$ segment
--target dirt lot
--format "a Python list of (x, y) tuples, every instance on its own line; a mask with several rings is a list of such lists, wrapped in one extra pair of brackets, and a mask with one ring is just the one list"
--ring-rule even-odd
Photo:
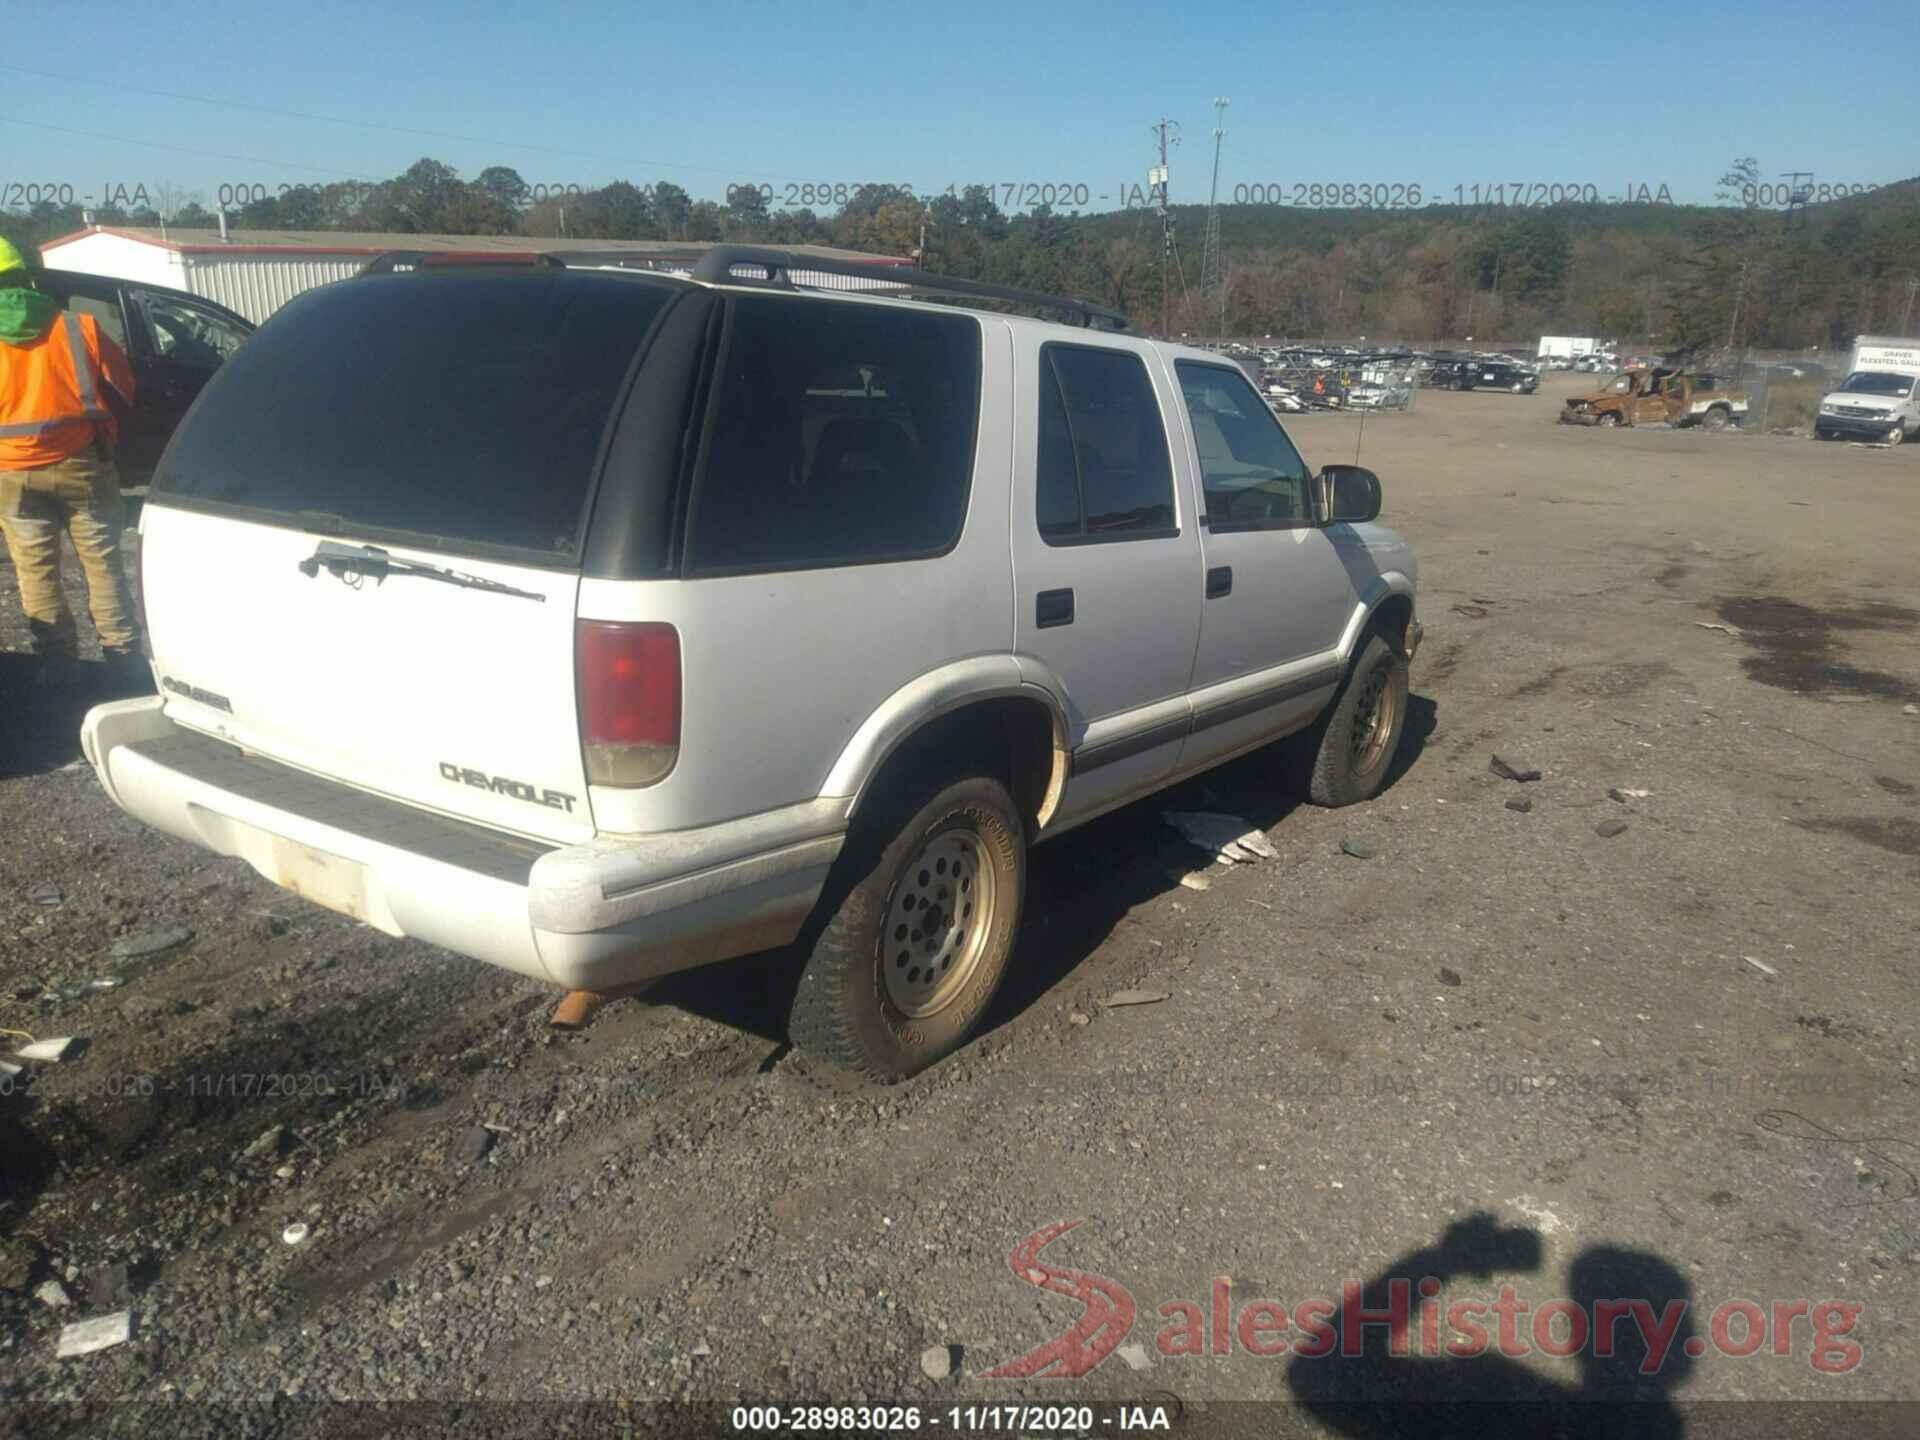
[[(1400, 777), (1376, 803), (1340, 813), (1293, 807), (1250, 758), (1189, 787), (1176, 803), (1238, 811), (1266, 829), (1281, 858), (1180, 886), (1198, 860), (1145, 803), (1037, 851), (1016, 973), (988, 1035), (933, 1073), (891, 1091), (844, 1087), (780, 1043), (781, 956), (688, 977), (567, 1037), (546, 1026), (547, 991), (354, 925), (119, 815), (75, 757), (80, 704), (12, 688), (0, 704), (0, 1025), (90, 1041), (80, 1058), (18, 1077), (0, 1104), (0, 1398), (197, 1400), (362, 1399), (826, 1400), (968, 1404), (1149, 1398), (1189, 1421), (1244, 1401), (1303, 1399), (1349, 1434), (1387, 1434), (1392, 1421), (1332, 1408), (1351, 1395), (1920, 1400), (1920, 1087), (1914, 935), (1920, 930), (1920, 454), (1736, 434), (1556, 427), (1566, 376), (1534, 395), (1423, 393), (1408, 416), (1295, 418), (1290, 427), (1315, 462), (1360, 458), (1384, 476), (1388, 519), (1420, 547), (1426, 641)], [(1350, 1281), (1441, 1278), (1440, 1305), (1515, 1292), (1519, 1354), (1454, 1359), (1416, 1332), (1408, 1358), (1255, 1354), (1309, 1336)], [(1551, 1355), (1596, 1309), (1534, 1329), (1542, 1304), (1686, 1300), (1657, 1376), (1629, 1374), (1640, 1347), (1622, 1321), (1617, 1354)], [(135, 1341), (79, 1360), (54, 1358), (61, 1323), (119, 1305), (121, 1263)], [(1083, 1377), (990, 1378), (1087, 1314), (1051, 1361)], [(146, 958), (114, 958), (114, 942), (179, 928), (191, 939)], [(12, 574), (4, 574), (0, 647), (25, 649)], [(1022, 1237), (1062, 1220), (1079, 1226), (1017, 1259)], [(1543, 777), (1525, 785), (1488, 773), (1493, 752)], [(927, 1378), (926, 1347), (951, 1347), (952, 1376)], [(34, 1293), (53, 1278), (73, 1300), (57, 1310)], [(1129, 988), (1165, 999), (1110, 1007)]]

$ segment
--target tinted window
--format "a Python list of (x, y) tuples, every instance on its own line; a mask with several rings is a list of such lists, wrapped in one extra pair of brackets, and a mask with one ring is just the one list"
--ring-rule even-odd
[[(110, 293), (84, 293), (74, 289), (63, 297), (64, 308), (75, 314), (93, 316), (102, 333), (107, 335), (125, 351), (127, 347), (126, 327), (119, 303)], [(50, 285), (44, 288), (59, 297), (58, 287)]]
[(1170, 460), (1156, 398), (1141, 358), (1128, 352), (1056, 345), (1043, 346), (1040, 380), (1041, 420), (1037, 458), (1038, 524), (1048, 542), (1145, 538), (1173, 531), (1174, 517)]
[(1308, 469), (1269, 409), (1238, 372), (1187, 361), (1177, 361), (1176, 371), (1188, 410), (1200, 465), (1209, 525), (1215, 530), (1284, 527), (1312, 523)]
[(542, 272), (528, 275), (402, 275), (356, 279), (314, 290), (285, 307), (220, 368), (164, 454), (154, 487), (161, 493), (287, 514), (310, 510), (340, 516), (348, 530), (404, 531), (444, 543), (506, 546), (564, 558), (573, 554), (595, 455), (638, 343), (672, 292), (667, 285), (630, 278)]
[(696, 571), (797, 568), (929, 555), (952, 547), (960, 534), (970, 488), (979, 388), (979, 323), (971, 318), (838, 302), (744, 295), (736, 300), (718, 391), (709, 453), (696, 488), (688, 563)]

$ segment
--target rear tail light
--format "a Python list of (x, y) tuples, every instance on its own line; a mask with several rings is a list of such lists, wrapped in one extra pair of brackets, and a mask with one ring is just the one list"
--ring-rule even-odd
[(678, 632), (669, 624), (654, 622), (612, 622), (581, 620), (576, 623), (576, 658), (581, 736), (588, 781), (600, 785), (624, 787), (648, 786), (664, 778), (677, 762), (681, 719), (681, 668)]

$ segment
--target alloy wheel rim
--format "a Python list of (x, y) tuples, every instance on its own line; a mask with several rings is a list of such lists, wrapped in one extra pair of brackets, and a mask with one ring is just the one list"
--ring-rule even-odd
[(976, 970), (986, 950), (994, 909), (995, 877), (983, 839), (967, 830), (946, 830), (929, 838), (903, 872), (891, 902), (881, 941), (881, 965), (887, 998), (903, 1015), (918, 1019), (933, 1015), (952, 1002)]
[(1385, 759), (1389, 742), (1396, 730), (1398, 701), (1387, 670), (1383, 667), (1374, 670), (1367, 678), (1356, 705), (1349, 745), (1350, 769), (1356, 775), (1368, 775)]

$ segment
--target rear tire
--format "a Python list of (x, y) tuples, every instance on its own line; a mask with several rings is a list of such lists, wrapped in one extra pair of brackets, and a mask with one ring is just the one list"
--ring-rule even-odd
[(1377, 631), (1369, 633), (1333, 702), (1315, 724), (1285, 744), (1289, 787), (1313, 804), (1336, 808), (1372, 799), (1382, 790), (1405, 731), (1409, 685), (1409, 662)]
[(814, 935), (788, 1018), (790, 1038), (802, 1050), (886, 1084), (905, 1079), (954, 1051), (972, 1035), (1003, 978), (1018, 930), (1026, 875), (1025, 827), (1003, 781), (960, 764), (944, 771), (924, 769), (899, 774), (856, 821), (807, 932)]
[(1891, 428), (1884, 442), (1890, 446), (1896, 446), (1902, 444), (1906, 438), (1905, 426), (1897, 425)]
[(1601, 414), (1598, 422), (1600, 426), (1608, 428), (1620, 427), (1621, 419), (1618, 413), (1610, 411)]
[(1724, 409), (1715, 407), (1709, 409), (1700, 421), (1701, 427), (1709, 431), (1722, 431), (1729, 427), (1731, 420), (1730, 414)]

